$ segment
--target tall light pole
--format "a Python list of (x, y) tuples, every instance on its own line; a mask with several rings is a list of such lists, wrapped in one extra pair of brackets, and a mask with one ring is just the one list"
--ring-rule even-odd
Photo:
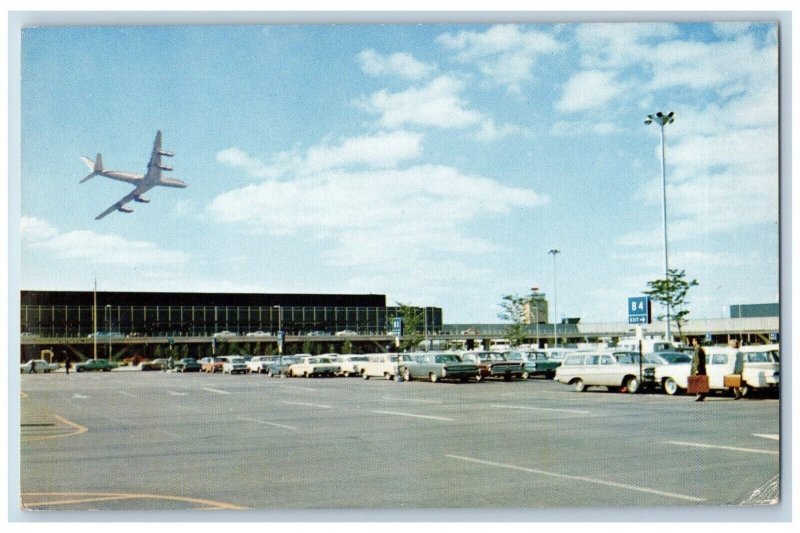
[(556, 271), (556, 255), (560, 253), (560, 250), (555, 249), (551, 249), (548, 253), (553, 255), (554, 265), (554, 302), (553, 306), (554, 338), (555, 347), (558, 348), (557, 329), (557, 294)]
[(282, 337), (283, 333), (282, 332), (282, 306), (278, 305), (273, 305), (274, 308), (278, 309), (278, 345), (279, 356), (282, 362), (283, 344), (284, 339)]
[(529, 309), (535, 312), (535, 317), (536, 343), (536, 347), (538, 351), (539, 345), (539, 330), (538, 326), (539, 320), (539, 313), (538, 302), (534, 307), (534, 302), (539, 291), (539, 287), (532, 287), (531, 289), (532, 293), (529, 302)]
[[(665, 176), (665, 146), (664, 127), (674, 122), (675, 112), (670, 112), (666, 114), (658, 112), (654, 115), (648, 115), (644, 123), (648, 125), (655, 122), (660, 128), (661, 152), (662, 203), (662, 220), (664, 243), (664, 265), (665, 281), (669, 284), (668, 248), (667, 229), (666, 179)], [(666, 308), (665, 341), (672, 342), (670, 327), (670, 306), (667, 301)]]
[(110, 325), (111, 305), (107, 303), (105, 307), (104, 320), (104, 328), (107, 340), (107, 359), (111, 360), (111, 350), (110, 343), (111, 345), (110, 332)]

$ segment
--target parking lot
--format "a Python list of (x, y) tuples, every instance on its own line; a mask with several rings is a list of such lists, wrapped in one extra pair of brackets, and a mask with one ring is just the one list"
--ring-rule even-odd
[(605, 392), (602, 388), (577, 394), (571, 387), (541, 379), (460, 384), (351, 379), (279, 379), (259, 375), (183, 374), (156, 372), (113, 372), (103, 373), (21, 375), (21, 489), (23, 508), (62, 510), (331, 510), (335, 509), (390, 510), (408, 518), (413, 509), (486, 509), (513, 514), (521, 510), (627, 507), (669, 508), (770, 503), (776, 501), (779, 469), (779, 402), (775, 399), (743, 399), (712, 395), (705, 403), (694, 403), (693, 397)]

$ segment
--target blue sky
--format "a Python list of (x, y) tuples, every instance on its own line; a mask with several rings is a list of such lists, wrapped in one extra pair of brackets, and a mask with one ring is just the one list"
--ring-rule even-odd
[[(667, 190), (670, 267), (684, 269), (701, 284), (690, 292), (691, 318), (722, 318), (731, 304), (776, 302), (778, 297), (778, 50), (775, 24), (588, 23), (584, 24), (407, 24), (36, 28), (24, 30), (22, 48), (21, 288), (89, 291), (97, 277), (98, 290), (369, 293), (386, 294), (388, 302), (441, 306), (446, 322), (495, 322), (502, 295), (527, 293), (534, 285), (551, 297), (554, 283), (552, 248), (557, 248), (558, 314), (589, 322), (626, 321), (626, 298), (640, 294), (648, 281), (663, 275), (659, 128), (642, 124), (647, 113), (674, 111), (678, 119), (666, 129)], [(175, 152), (173, 175), (189, 183), (188, 189), (153, 189), (148, 204), (132, 204), (134, 214), (114, 213), (97, 222), (94, 217), (129, 191), (131, 186), (101, 178), (77, 184), (88, 172), (78, 157), (102, 153), (106, 168), (144, 172), (156, 130), (162, 129), (164, 148)]]

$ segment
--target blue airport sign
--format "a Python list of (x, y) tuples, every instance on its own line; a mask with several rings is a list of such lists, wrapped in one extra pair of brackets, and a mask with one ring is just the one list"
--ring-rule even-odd
[(778, 332), (770, 332), (769, 337), (769, 339), (773, 341), (777, 341), (778, 339)]
[(647, 324), (651, 323), (651, 305), (649, 296), (643, 296), (639, 297), (628, 297), (628, 316), (629, 324)]
[(393, 327), (392, 334), (395, 336), (403, 336), (403, 317), (397, 317), (393, 319)]

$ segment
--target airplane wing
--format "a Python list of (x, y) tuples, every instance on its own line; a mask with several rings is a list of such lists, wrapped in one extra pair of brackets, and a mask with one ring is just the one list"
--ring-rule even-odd
[(101, 219), (114, 211), (118, 210), (129, 213), (133, 211), (133, 210), (129, 208), (125, 208), (124, 205), (132, 201), (137, 195), (137, 189), (135, 189), (127, 195), (111, 206), (95, 218), (97, 220)]

